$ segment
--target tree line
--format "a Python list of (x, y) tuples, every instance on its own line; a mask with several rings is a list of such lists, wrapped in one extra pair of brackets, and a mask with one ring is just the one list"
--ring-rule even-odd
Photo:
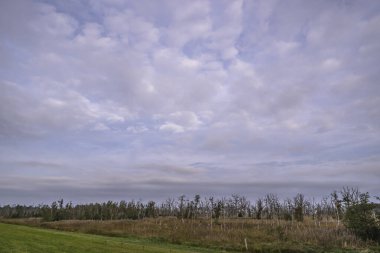
[(341, 190), (333, 192), (317, 201), (313, 199), (306, 199), (303, 194), (298, 194), (292, 198), (281, 199), (275, 194), (268, 194), (251, 202), (244, 196), (234, 194), (229, 197), (218, 198), (208, 197), (203, 198), (199, 195), (189, 198), (184, 195), (174, 198), (169, 198), (159, 204), (153, 201), (144, 202), (140, 201), (109, 201), (101, 203), (78, 204), (74, 205), (70, 202), (65, 203), (63, 199), (54, 202), (50, 205), (43, 204), (37, 205), (8, 205), (0, 206), (0, 217), (7, 218), (24, 218), (39, 217), (46, 221), (73, 220), (105, 220), (128, 219), (138, 219), (174, 216), (181, 219), (191, 219), (204, 218), (216, 221), (222, 218), (246, 218), (274, 220), (272, 219), (302, 222), (307, 216), (317, 224), (323, 221), (335, 220), (339, 226), (342, 221), (348, 227), (354, 230), (359, 227), (360, 233), (366, 235), (371, 234), (376, 237), (380, 235), (380, 224), (379, 219), (380, 205), (370, 201), (369, 193), (362, 193), (356, 188), (345, 187)]

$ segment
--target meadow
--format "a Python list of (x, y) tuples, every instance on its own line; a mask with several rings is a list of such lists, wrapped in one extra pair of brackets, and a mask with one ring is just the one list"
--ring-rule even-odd
[[(291, 252), (295, 253), (310, 252), (380, 252), (380, 249), (376, 243), (363, 241), (359, 239), (342, 226), (332, 221), (317, 223), (307, 220), (303, 222), (255, 220), (251, 219), (232, 219), (220, 220), (211, 224), (209, 220), (204, 219), (182, 220), (174, 217), (170, 218), (148, 218), (140, 220), (109, 220), (105, 221), (85, 220), (66, 220), (50, 222), (45, 222), (40, 219), (1, 219), (2, 222), (18, 224), (19, 226), (0, 224), (2, 246), (0, 252), (26, 252), (21, 250), (29, 247), (29, 252), (65, 252), (55, 250), (65, 246), (69, 252), (171, 252), (210, 252)], [(202, 248), (192, 249), (186, 248), (195, 246)], [(22, 251), (8, 251), (11, 249), (18, 249)], [(33, 228), (22, 226), (20, 224), (35, 227)], [(56, 230), (67, 231), (62, 233)]]
[(84, 252), (95, 253), (102, 253), (106, 252), (115, 253), (134, 253), (138, 252), (145, 253), (206, 253), (221, 252), (213, 250), (180, 245), (176, 245), (135, 238), (127, 238), (111, 237), (87, 234), (79, 233), (56, 231), (48, 229), (43, 229), (18, 225), (0, 223), (0, 252), (3, 253), (61, 253), (65, 252), (70, 253), (80, 253)]

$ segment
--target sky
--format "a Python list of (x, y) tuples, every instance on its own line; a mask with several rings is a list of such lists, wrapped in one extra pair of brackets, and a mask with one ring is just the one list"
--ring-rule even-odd
[(0, 205), (11, 203), (45, 203), (62, 198), (78, 203), (83, 202), (130, 199), (159, 200), (184, 194), (190, 197), (196, 194), (222, 196), (241, 193), (250, 199), (270, 193), (291, 197), (300, 192), (308, 196), (322, 196), (347, 185), (380, 196), (380, 2), (375, 0), (340, 0), (300, 1), (247, 0), (176, 1), (68, 0), (64, 1), (2, 0), (0, 4)]

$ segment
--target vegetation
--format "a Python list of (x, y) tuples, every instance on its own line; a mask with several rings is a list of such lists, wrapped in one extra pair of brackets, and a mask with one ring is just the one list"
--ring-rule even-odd
[[(362, 249), (375, 247), (375, 244), (358, 239), (350, 232), (342, 226), (337, 227), (335, 221), (324, 221), (319, 225), (310, 220), (305, 219), (302, 223), (298, 222), (275, 220), (262, 220), (238, 218), (214, 221), (211, 228), (210, 220), (204, 219), (181, 219), (166, 217), (161, 218), (148, 218), (140, 220), (108, 220), (104, 221), (80, 220), (71, 220), (48, 222), (44, 222), (40, 219), (6, 219), (1, 221), (59, 230), (128, 238), (132, 237), (143, 238), (162, 242), (185, 245), (193, 245), (227, 251), (245, 251), (252, 252), (259, 251), (270, 252), (270, 250), (280, 252), (335, 252), (339, 249), (349, 250)], [(248, 251), (245, 246), (245, 240), (247, 244)]]
[(301, 193), (290, 199), (280, 200), (275, 194), (269, 194), (252, 202), (248, 201), (244, 196), (233, 195), (229, 198), (216, 199), (212, 197), (203, 199), (197, 194), (191, 201), (183, 195), (176, 199), (169, 199), (159, 205), (152, 201), (145, 203), (139, 201), (95, 203), (76, 205), (61, 200), (50, 205), (28, 206), (17, 205), (0, 207), (1, 222), (24, 224), (32, 226), (70, 231), (130, 238), (135, 237), (171, 243), (201, 246), (225, 250), (246, 251), (255, 252), (275, 250), (279, 252), (330, 252), (364, 249), (371, 249), (379, 251), (379, 215), (376, 211), (379, 205), (370, 201), (369, 193), (360, 193), (357, 189), (344, 188), (340, 191), (332, 193), (329, 197), (322, 198), (318, 201), (306, 199)]
[(347, 227), (351, 230), (357, 235), (363, 239), (368, 240), (372, 240), (380, 242), (380, 212), (376, 212), (378, 205), (369, 202), (369, 193), (362, 194), (360, 194), (359, 202), (355, 203), (351, 203), (351, 205), (347, 207), (347, 210), (345, 214), (345, 223)]
[(305, 199), (304, 195), (298, 194), (292, 199), (288, 198), (284, 200), (280, 200), (278, 196), (274, 194), (268, 194), (262, 198), (257, 199), (255, 202), (250, 202), (246, 197), (235, 194), (228, 198), (221, 198), (219, 199), (212, 197), (202, 199), (198, 194), (192, 200), (183, 195), (176, 199), (170, 198), (162, 203), (158, 204), (153, 201), (145, 203), (138, 201), (122, 201), (118, 202), (110, 201), (102, 203), (94, 203), (73, 205), (71, 202), (65, 203), (63, 199), (54, 202), (50, 205), (43, 204), (36, 206), (14, 205), (12, 206), (8, 205), (0, 206), (0, 217), (7, 218), (22, 218), (41, 217), (45, 221), (74, 220), (107, 220), (130, 219), (134, 220), (138, 219), (162, 217), (176, 217), (180, 219), (189, 219), (204, 218), (217, 221), (226, 218), (247, 218), (273, 220), (285, 220), (302, 222), (305, 216), (317, 222), (324, 220), (335, 220), (340, 224), (346, 210), (353, 205), (359, 203), (360, 194), (357, 189), (352, 189), (344, 188), (340, 193), (333, 192), (330, 197), (323, 197), (318, 201)]
[(50, 230), (26, 227), (0, 223), (0, 252), (5, 253), (39, 253), (43, 252), (48, 253), (62, 252), (79, 253), (85, 252), (94, 253), (98, 252), (102, 253), (106, 252), (113, 253), (121, 252), (126, 253), (134, 253), (138, 252), (145, 253), (191, 253), (214, 252), (216, 251), (192, 247), (168, 244), (139, 239), (127, 238), (118, 238), (67, 232), (61, 232)]

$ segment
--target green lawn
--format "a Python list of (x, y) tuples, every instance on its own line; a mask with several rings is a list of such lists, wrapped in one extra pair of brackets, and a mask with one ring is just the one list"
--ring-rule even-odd
[(73, 253), (86, 252), (97, 252), (101, 253), (108, 252), (113, 252), (134, 253), (138, 252), (147, 253), (151, 252), (158, 253), (160, 252), (165, 253), (204, 253), (221, 252), (208, 249), (197, 248), (161, 243), (138, 239), (110, 237), (69, 232), (64, 232), (45, 229), (33, 228), (24, 226), (7, 224), (0, 223), (0, 253), (26, 253), (41, 253), (68, 252)]

